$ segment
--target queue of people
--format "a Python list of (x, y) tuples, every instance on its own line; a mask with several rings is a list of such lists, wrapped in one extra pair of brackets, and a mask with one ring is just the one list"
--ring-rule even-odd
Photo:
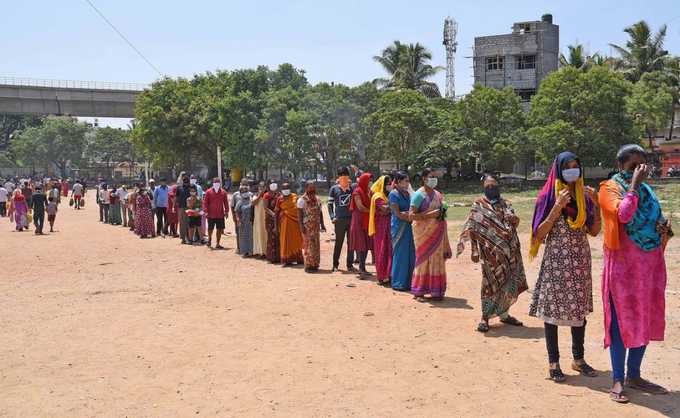
[[(617, 155), (618, 173), (600, 185), (599, 191), (585, 185), (584, 170), (577, 155), (565, 151), (555, 158), (545, 184), (538, 194), (530, 227), (529, 260), (536, 258), (544, 245), (540, 270), (531, 297), (528, 315), (542, 321), (545, 335), (549, 379), (559, 384), (567, 379), (561, 368), (558, 339), (559, 327), (570, 327), (572, 342), (572, 369), (584, 377), (595, 377), (598, 373), (586, 360), (585, 340), (588, 317), (593, 311), (592, 257), (589, 239), (604, 230), (604, 269), (601, 283), (605, 332), (604, 346), (610, 350), (613, 379), (609, 398), (619, 403), (628, 403), (625, 387), (653, 394), (667, 394), (666, 388), (642, 378), (641, 368), (647, 344), (664, 339), (666, 269), (663, 252), (673, 232), (652, 189), (645, 181), (650, 172), (644, 149), (637, 145), (622, 146)], [(230, 198), (217, 177), (205, 192), (194, 177), (182, 172), (176, 184), (170, 185), (162, 178), (159, 187), (150, 179), (148, 189), (142, 182), (129, 192), (126, 187), (99, 185), (97, 197), (101, 222), (127, 226), (141, 238), (164, 236), (178, 237), (185, 245), (206, 245), (220, 251), (226, 221), (231, 214), (236, 233), (236, 253), (244, 257), (255, 257), (286, 267), (299, 264), (309, 273), (317, 273), (321, 265), (321, 233), (326, 231), (321, 201), (313, 181), (305, 182), (302, 195), (294, 194), (291, 183), (241, 181), (239, 188)], [(344, 248), (346, 270), (365, 280), (374, 276), (366, 268), (368, 252), (373, 254), (377, 284), (399, 291), (410, 291), (416, 301), (439, 303), (447, 292), (446, 261), (453, 256), (447, 229), (447, 204), (438, 188), (438, 178), (431, 168), (421, 171), (419, 188), (414, 191), (407, 173), (399, 171), (375, 178), (369, 173), (360, 173), (353, 185), (349, 168), (340, 168), (336, 183), (329, 191), (328, 212), (335, 234), (331, 271), (340, 271), (340, 257)], [(475, 200), (459, 238), (456, 254), (460, 256), (469, 244), (471, 261), (482, 265), (481, 318), (476, 331), (487, 333), (494, 317), (507, 326), (524, 326), (509, 311), (528, 286), (517, 229), (521, 221), (501, 192), (498, 178), (487, 174), (483, 180), (483, 194)], [(45, 199), (41, 187), (33, 189), (30, 204), (21, 190), (12, 191), (9, 208), (17, 220), (17, 230), (22, 230), (29, 207), (36, 213), (54, 202), (52, 195)]]

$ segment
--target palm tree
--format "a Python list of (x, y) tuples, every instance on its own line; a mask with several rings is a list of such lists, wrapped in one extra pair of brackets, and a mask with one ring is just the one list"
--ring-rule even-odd
[(668, 51), (664, 50), (663, 46), (667, 30), (667, 25), (662, 25), (657, 33), (653, 35), (648, 23), (643, 20), (624, 29), (630, 38), (624, 47), (613, 44), (609, 44), (613, 49), (617, 51), (620, 57), (614, 60), (614, 68), (622, 72), (625, 78), (633, 82), (638, 82), (643, 73), (655, 71), (663, 71), (668, 59)]
[(419, 43), (413, 44), (404, 44), (396, 40), (393, 44), (384, 49), (380, 55), (374, 57), (374, 60), (382, 65), (389, 75), (389, 78), (378, 78), (373, 82), (380, 87), (396, 89), (412, 89), (420, 92), (427, 97), (431, 98), (436, 97), (441, 97), (437, 84), (427, 80), (445, 68), (439, 66), (434, 67), (428, 63), (432, 58), (431, 52)]
[(560, 55), (560, 66), (571, 66), (581, 70), (586, 70), (589, 65), (590, 57), (585, 55), (584, 48), (582, 44), (577, 44), (568, 46), (569, 52), (568, 57), (563, 54)]

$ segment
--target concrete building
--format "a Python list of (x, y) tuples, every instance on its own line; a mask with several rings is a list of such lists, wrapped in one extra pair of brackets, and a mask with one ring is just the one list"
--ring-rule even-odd
[(474, 76), (475, 84), (500, 89), (509, 86), (513, 88), (526, 104), (527, 110), (530, 99), (536, 92), (540, 83), (549, 73), (558, 69), (559, 61), (559, 26), (554, 24), (552, 15), (546, 13), (540, 21), (519, 22), (513, 24), (512, 33), (508, 34), (476, 37), (473, 53)]

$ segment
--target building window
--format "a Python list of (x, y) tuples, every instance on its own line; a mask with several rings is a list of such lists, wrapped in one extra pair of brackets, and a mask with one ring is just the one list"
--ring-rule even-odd
[(531, 101), (531, 97), (536, 94), (536, 90), (534, 89), (519, 89), (515, 92), (519, 95), (522, 102), (529, 102)]
[(535, 69), (536, 61), (536, 56), (534, 55), (528, 55), (524, 56), (525, 55), (517, 57), (517, 69)]
[(503, 70), (504, 61), (504, 57), (500, 56), (496, 56), (492, 57), (486, 57), (486, 67), (487, 71)]
[(519, 24), (519, 32), (523, 34), (531, 32), (531, 26), (529, 23)]

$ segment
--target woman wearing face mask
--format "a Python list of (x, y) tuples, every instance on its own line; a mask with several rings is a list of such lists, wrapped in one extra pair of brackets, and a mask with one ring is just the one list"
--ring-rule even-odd
[(426, 301), (425, 296), (429, 294), (434, 301), (442, 300), (445, 294), (447, 281), (445, 261), (452, 257), (447, 231), (447, 223), (445, 219), (445, 209), (441, 193), (434, 189), (437, 185), (437, 180), (432, 169), (427, 168), (421, 173), (422, 187), (413, 194), (410, 205), (410, 215), (413, 220), (413, 229), (416, 252), (415, 272), (412, 279), (411, 290), (417, 300), (421, 302)]
[(195, 185), (189, 185), (189, 196), (186, 202), (186, 210), (188, 233), (187, 238), (189, 245), (200, 245), (200, 241), (197, 239), (196, 232), (200, 228), (201, 222), (202, 202), (199, 196), (198, 191)]
[(135, 233), (141, 238), (149, 238), (155, 236), (155, 230), (154, 226), (151, 199), (148, 193), (145, 192), (144, 184), (140, 183), (136, 195), (134, 221)]
[(311, 180), (306, 182), (304, 195), (297, 200), (299, 224), (303, 236), (303, 240), (305, 271), (308, 273), (313, 273), (318, 271), (320, 264), (320, 231), (326, 232), (324, 227), (321, 202), (316, 193), (316, 187), (314, 181)]
[(392, 256), (392, 246), (390, 232), (390, 226), (391, 216), (387, 195), (391, 192), (392, 186), (391, 184), (392, 180), (390, 176), (386, 175), (379, 178), (373, 185), (371, 189), (372, 193), (369, 216), (369, 236), (373, 238), (375, 250), (375, 262), (378, 284), (384, 286), (390, 287), (390, 279)]
[(415, 265), (416, 256), (410, 215), (409, 213), (411, 196), (409, 192), (411, 187), (408, 175), (400, 171), (395, 174), (395, 189), (390, 192), (388, 198), (391, 211), (391, 219), (390, 232), (392, 249), (391, 276), (391, 285), (394, 290), (403, 291), (409, 291), (411, 288), (411, 281)]
[[(666, 389), (642, 378), (640, 369), (645, 350), (650, 341), (663, 341), (665, 329), (665, 303), (666, 271), (664, 252), (668, 240), (672, 235), (670, 224), (662, 215), (660, 204), (650, 186), (644, 182), (649, 172), (644, 149), (638, 145), (627, 145), (618, 150), (617, 159), (621, 171), (611, 179), (602, 183), (598, 194), (604, 219), (604, 268), (602, 282), (602, 296), (605, 321), (605, 347), (609, 347), (613, 373), (613, 386), (610, 392), (611, 399), (624, 404), (629, 401), (623, 392), (624, 386), (654, 394), (667, 394)], [(623, 381), (627, 354), (627, 375)]]
[(246, 189), (246, 191), (241, 191), (239, 195), (239, 200), (234, 209), (234, 214), (237, 218), (238, 230), (238, 238), (239, 242), (238, 249), (238, 253), (245, 257), (253, 256), (253, 218), (252, 193)]
[(352, 218), (350, 228), (350, 250), (357, 252), (359, 263), (359, 269), (361, 278), (366, 278), (371, 275), (366, 269), (366, 262), (367, 254), (370, 248), (369, 235), (368, 236), (370, 204), (369, 185), (371, 177), (371, 173), (363, 173), (359, 178), (356, 186), (353, 191), (350, 206), (352, 213)]
[(279, 241), (277, 216), (275, 211), (277, 202), (279, 196), (277, 183), (271, 182), (269, 186), (269, 190), (264, 194), (263, 201), (266, 219), (267, 244), (266, 251), (266, 258), (271, 263), (280, 263), (280, 258)]
[(263, 258), (266, 256), (267, 244), (267, 240), (266, 219), (264, 195), (266, 191), (266, 186), (264, 182), (259, 182), (257, 190), (257, 194), (253, 197), (254, 217), (253, 224), (253, 255), (257, 257)]
[(299, 215), (297, 207), (297, 195), (291, 192), (291, 188), (289, 183), (282, 184), (282, 192), (277, 201), (276, 211), (278, 220), (278, 226), (280, 245), (280, 261), (285, 268), (295, 263), (300, 264), (304, 263), (302, 251), (302, 236), (299, 223)]
[(537, 199), (532, 224), (530, 258), (536, 257), (540, 245), (545, 241), (546, 246), (541, 267), (532, 297), (529, 314), (544, 321), (546, 343), (548, 354), (550, 379), (558, 383), (563, 382), (566, 378), (559, 366), (558, 326), (571, 326), (573, 356), (572, 369), (584, 376), (595, 377), (597, 372), (584, 361), (584, 341), (587, 315), (593, 311), (592, 292), (591, 255), (587, 235), (596, 236), (601, 228), (597, 196), (592, 188), (584, 186), (583, 174), (579, 159), (571, 151), (557, 155), (547, 180)]
[(460, 237), (457, 250), (457, 256), (463, 253), (466, 241), (471, 243), (471, 260), (476, 263), (482, 260), (482, 276), (481, 299), (482, 319), (477, 328), (479, 332), (489, 332), (489, 319), (499, 316), (502, 323), (517, 326), (524, 325), (509, 314), (509, 309), (517, 300), (519, 295), (528, 289), (517, 230), (519, 219), (508, 202), (501, 197), (499, 186), (495, 177), (488, 175), (484, 177), (484, 196), (476, 199)]

